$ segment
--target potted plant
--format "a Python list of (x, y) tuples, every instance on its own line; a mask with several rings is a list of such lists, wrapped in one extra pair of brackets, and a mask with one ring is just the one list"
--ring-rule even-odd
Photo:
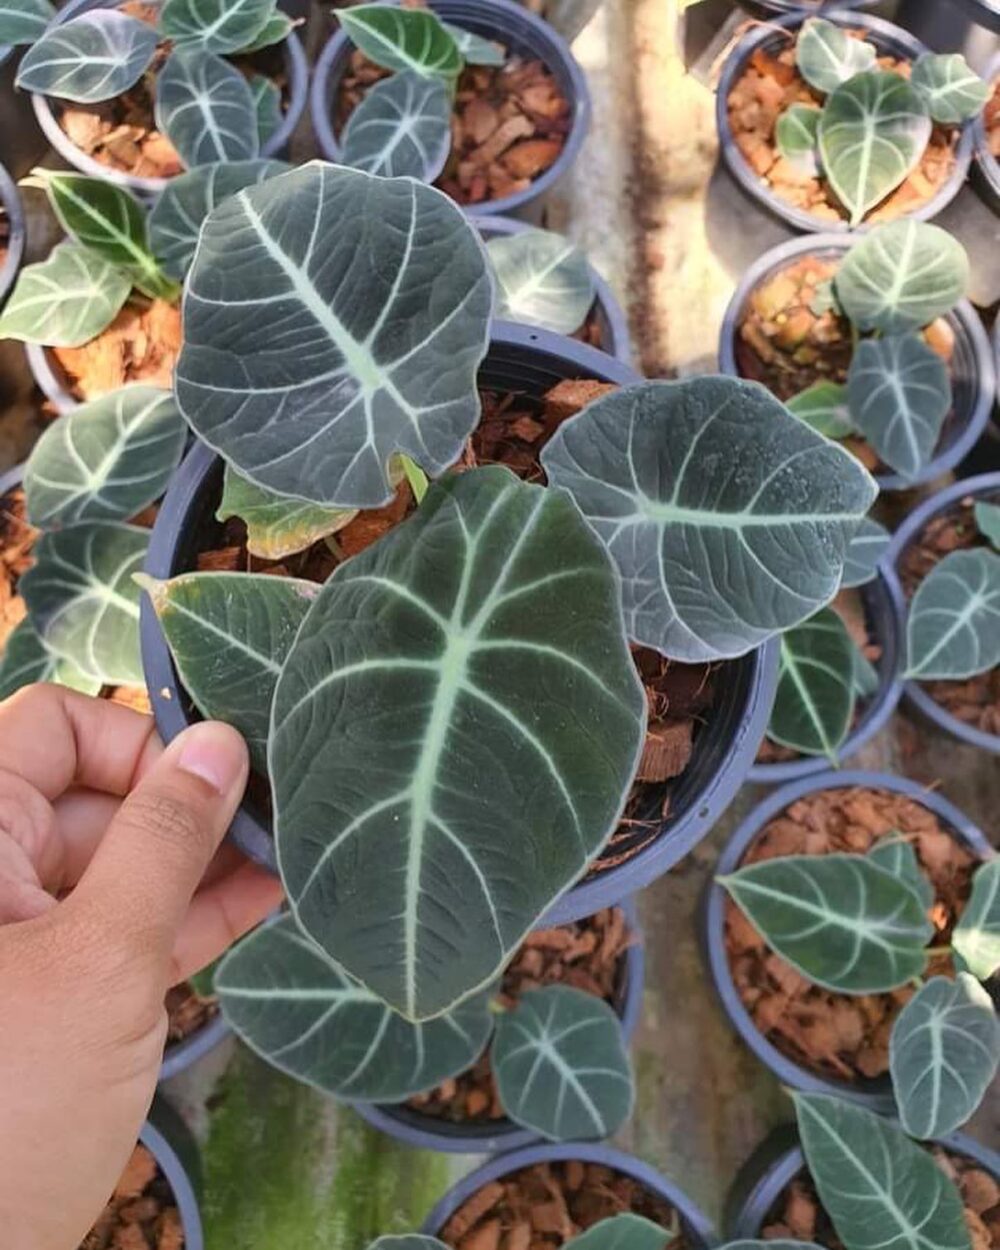
[(811, 231), (854, 228), (903, 216), (929, 219), (951, 202), (965, 180), (974, 142), (968, 121), (982, 108), (986, 88), (958, 55), (934, 56), (902, 29), (861, 12), (834, 12), (817, 19), (799, 11), (750, 31), (732, 51), (722, 71), (717, 91), (716, 117), (722, 156), (734, 178), (750, 196), (797, 229)]
[(981, 437), (992, 408), (996, 382), (990, 345), (977, 313), (963, 295), (968, 279), (968, 259), (960, 244), (936, 225), (906, 221), (878, 227), (860, 240), (828, 234), (800, 239), (767, 252), (744, 276), (728, 307), (720, 338), (720, 365), (724, 373), (760, 380), (798, 416), (850, 448), (875, 475), (882, 490), (895, 490), (932, 480), (957, 465)]
[[(997, 1043), (991, 1001), (979, 983), (991, 977), (989, 937), (997, 923), (992, 895), (999, 863), (980, 831), (946, 800), (904, 779), (876, 773), (848, 772), (812, 778), (784, 787), (754, 810), (727, 844), (705, 904), (704, 933), (710, 971), (723, 1006), (743, 1040), (791, 1088), (845, 1097), (880, 1112), (896, 1109), (909, 1130), (932, 1124), (921, 1136), (944, 1136), (970, 1115), (992, 1077)], [(943, 1107), (933, 1106), (915, 1076), (933, 1033), (925, 1024), (940, 1017), (947, 1033), (925, 1072), (945, 1089), (953, 1072), (966, 1097), (966, 1116), (950, 1123)], [(794, 902), (786, 891), (794, 880)]]
[[(401, 111), (434, 119), (425, 152), (416, 154), (422, 177), (434, 181), (473, 214), (522, 216), (538, 222), (546, 198), (576, 159), (589, 126), (590, 104), (585, 79), (564, 39), (542, 20), (510, 0), (432, 0), (426, 9), (410, 10), (375, 4), (338, 10), (342, 27), (326, 45), (317, 63), (311, 90), (311, 115), (321, 154), (335, 164), (353, 163), (380, 174), (417, 173), (417, 168), (372, 163), (371, 122), (386, 113), (397, 120)], [(434, 50), (427, 64), (406, 52), (407, 40)], [(349, 125), (352, 113), (364, 107), (366, 116)]]
[(16, 187), (6, 170), (0, 164), (0, 307), (1, 309), (13, 285), (21, 263), (25, 240), (25, 227), (20, 198)]
[(995, 211), (1000, 207), (1000, 132), (1000, 100), (997, 89), (1000, 76), (1000, 57), (994, 57), (984, 71), (983, 77), (989, 89), (989, 96), (983, 108), (977, 115), (973, 123), (975, 154), (974, 172), (976, 183), (986, 200)]
[(205, 7), (182, 0), (167, 0), (151, 5), (120, 5), (113, 0), (70, 0), (23, 56), (16, 85), (31, 93), (38, 122), (52, 146), (74, 168), (142, 194), (155, 194), (186, 168), (283, 154), (307, 100), (307, 69), (304, 53), (290, 20), (272, 0), (257, 0), (252, 4), (218, 0)]
[(1000, 722), (996, 713), (997, 696), (996, 613), (999, 594), (996, 514), (1000, 503), (1000, 475), (993, 473), (959, 481), (927, 500), (907, 517), (894, 537), (886, 563), (886, 573), (906, 641), (904, 694), (908, 702), (930, 721), (958, 739), (1000, 754)]

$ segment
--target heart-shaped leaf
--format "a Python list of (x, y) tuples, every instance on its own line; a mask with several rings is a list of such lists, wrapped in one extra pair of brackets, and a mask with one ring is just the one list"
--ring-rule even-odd
[(899, 1117), (905, 1132), (917, 1139), (942, 1138), (955, 1131), (973, 1115), (994, 1077), (1000, 1060), (1000, 1030), (990, 996), (973, 976), (961, 972), (955, 980), (939, 976), (927, 981), (901, 1011), (893, 1027), (890, 1039), (890, 1069)]
[(803, 78), (821, 93), (828, 94), (854, 76), (873, 67), (878, 54), (874, 45), (851, 35), (845, 30), (824, 19), (809, 18), (802, 25), (796, 43), (796, 64)]
[(400, 8), (393, 5), (364, 4), (334, 11), (349, 38), (368, 58), (377, 64), (394, 71), (409, 70), (425, 76), (436, 75), (452, 79), (462, 70), (462, 58), (455, 40), (430, 9), (414, 9)]
[(934, 931), (912, 889), (864, 856), (842, 854), (790, 856), (750, 864), (719, 880), (774, 951), (811, 981), (835, 992), (855, 994), (876, 993), (896, 988), (922, 973), (926, 962), (925, 946)]
[(664, 1250), (673, 1243), (677, 1233), (677, 1228), (669, 1229), (633, 1213), (627, 1212), (600, 1221), (566, 1243), (566, 1250)]
[(174, 51), (157, 77), (155, 111), (157, 127), (170, 141), (187, 167), (257, 158), (260, 147), (255, 103), (246, 79), (239, 71), (215, 54), (193, 50)]
[(236, 473), (231, 466), (226, 464), (222, 499), (216, 516), (220, 521), (238, 515), (247, 525), (247, 547), (250, 553), (267, 560), (278, 560), (305, 549), (320, 539), (346, 526), (358, 513), (354, 510), (331, 510), (264, 490)]
[(908, 677), (915, 680), (963, 679), (988, 670), (1000, 663), (1000, 554), (985, 548), (951, 552), (941, 560), (922, 581), (910, 605), (907, 623)]
[(76, 242), (65, 242), (56, 247), (47, 261), (22, 268), (14, 289), (0, 316), (0, 337), (53, 346), (74, 347), (87, 343), (110, 324), (127, 300), (132, 288), (132, 281), (126, 273)]
[(891, 541), (891, 534), (879, 523), (870, 518), (866, 517), (858, 528), (848, 548), (841, 584), (841, 588), (856, 588), (871, 582), (877, 575), (879, 562), (887, 551)]
[(247, 56), (286, 40), (296, 27), (296, 22), (280, 10), (275, 10), (271, 15), (266, 23), (253, 42), (240, 50), (241, 56)]
[(890, 833), (879, 839), (867, 854), (871, 861), (892, 874), (895, 878), (908, 884), (917, 896), (924, 910), (928, 910), (934, 902), (934, 892), (932, 884), (922, 869), (913, 847), (900, 833)]
[(24, 686), (38, 682), (49, 682), (65, 686), (95, 696), (101, 688), (101, 681), (84, 674), (72, 664), (50, 652), (38, 634), (29, 618), (24, 618), (8, 637), (0, 663), (0, 699), (5, 699)]
[(498, 236), (488, 241), (486, 247), (497, 285), (496, 317), (540, 326), (562, 334), (572, 334), (583, 324), (594, 301), (595, 291), (590, 269), (583, 252), (566, 238), (552, 232), (531, 228), (510, 236)]
[(782, 634), (778, 684), (767, 732), (773, 741), (807, 755), (824, 754), (836, 765), (838, 749), (851, 727), (855, 708), (854, 645), (841, 618), (831, 609), (823, 609), (810, 619)]
[(248, 50), (274, 16), (275, 0), (165, 0), (160, 12), (159, 23), (161, 34), (171, 40), (175, 46), (220, 54)]
[(551, 484), (567, 489), (615, 558), (622, 576), (626, 626), (632, 639), (680, 660), (699, 661), (742, 654), (811, 615), (837, 592), (849, 539), (877, 493), (873, 481), (848, 452), (816, 434), (759, 385), (726, 378), (701, 378), (682, 382), (649, 382), (602, 397), (559, 428), (540, 457)]
[(501, 66), (505, 63), (506, 57), (505, 49), (496, 43), (451, 23), (442, 21), (440, 25), (452, 36), (465, 63), (472, 65)]
[(817, 432), (832, 439), (840, 439), (854, 432), (854, 426), (848, 406), (846, 385), (827, 381), (819, 381), (788, 400), (786, 405), (791, 412)]
[(547, 906), (582, 872), (615, 826), (637, 761), (646, 708), (623, 634), (616, 581), (604, 551), (565, 494), (520, 483), (505, 469), (487, 468), (449, 477), (432, 487), (412, 518), (336, 569), (307, 615), (279, 679), (273, 707), (269, 766), (275, 798), (277, 846), (282, 877), (301, 926), (347, 971), (412, 1020), (439, 1014), (493, 978)]
[(110, 99), (124, 92), (138, 81), (151, 62), (157, 43), (157, 33), (152, 26), (112, 8), (97, 8), (51, 28), (24, 54), (15, 84), (22, 89), (81, 103), (94, 103)]
[(817, 150), (819, 124), (821, 112), (818, 107), (797, 103), (791, 105), (779, 116), (775, 125), (775, 140), (780, 154), (805, 176), (814, 177), (818, 171)]
[(40, 38), (56, 13), (56, 7), (48, 0), (0, 0), (0, 45), (13, 46), (31, 44)]
[(407, 71), (393, 75), (375, 84), (350, 116), (342, 138), (342, 163), (381, 176), (410, 176), (429, 183), (439, 175), (447, 160), (451, 144), (451, 97), (445, 81)]
[(26, 465), (24, 482), (29, 523), (47, 529), (86, 520), (127, 520), (161, 496), (181, 458), (187, 429), (170, 392), (137, 384), (79, 406), (48, 426), (36, 445)]
[(864, 340), (855, 349), (849, 370), (847, 385), (850, 410), (858, 430), (883, 461), (907, 480), (917, 476), (932, 458), (952, 402), (951, 384), (945, 362), (918, 334), (912, 334)]
[(913, 67), (910, 82), (924, 98), (931, 117), (935, 122), (947, 125), (959, 124), (976, 116), (982, 109), (991, 93), (990, 88), (969, 66), (962, 55), (957, 53), (945, 54), (925, 53), (918, 58)]
[(860, 224), (867, 212), (900, 185), (920, 160), (929, 139), (932, 125), (920, 95), (902, 76), (889, 72), (862, 72), (834, 90), (824, 107), (819, 130), (820, 156), (824, 172), (839, 200), (849, 210), (851, 226)]
[(500, 1100), (510, 1118), (550, 1140), (606, 1138), (628, 1119), (634, 1101), (631, 1071), (618, 1017), (607, 1003), (593, 995), (563, 984), (523, 992), (516, 1006), (499, 1017), (491, 1053), (491, 1062)]
[(971, 897), (953, 933), (952, 941), (953, 949), (962, 961), (965, 969), (981, 981), (987, 981), (1000, 967), (1000, 859), (994, 858), (979, 867), (974, 876)]
[(145, 559), (150, 531), (114, 522), (84, 522), (42, 535), (35, 548), (36, 564), (21, 577), (19, 587), (37, 629), (49, 650), (75, 665), (84, 674), (108, 684), (140, 685), (144, 679), (139, 649), (139, 589), (132, 579)]
[(890, 335), (922, 328), (950, 311), (965, 294), (969, 276), (969, 262), (964, 247), (946, 231), (928, 223), (906, 220), (877, 227), (853, 245), (840, 264), (835, 279), (836, 295), (846, 315), (861, 330), (876, 330)]
[(217, 205), (238, 191), (288, 171), (291, 167), (283, 162), (259, 159), (197, 168), (170, 180), (151, 210), (148, 221), (150, 245), (165, 273), (182, 282), (194, 256), (202, 222)]
[(927, 1151), (907, 1138), (892, 1122), (850, 1102), (832, 1096), (792, 1092), (802, 1146), (823, 1207), (844, 1244), (855, 1250), (972, 1250), (959, 1191)]
[(333, 507), (378, 507), (393, 498), (387, 463), (395, 451), (404, 452), (434, 477), (457, 459), (480, 414), (475, 374), (487, 347), (492, 295), (482, 244), (462, 212), (437, 190), (404, 180), (388, 180), (316, 162), (242, 192), (215, 209), (206, 220), (185, 296), (185, 344), (175, 372), (179, 405), (199, 435), (247, 477), (265, 488)]
[(266, 143), (282, 124), (283, 116), (282, 96), (279, 87), (269, 78), (262, 74), (253, 74), (248, 82), (256, 118), (258, 140), (261, 147)]
[(1000, 549), (1000, 506), (981, 500), (974, 502), (974, 515), (977, 526), (984, 537), (988, 539), (995, 548)]
[(140, 574), (137, 580), (150, 597), (182, 683), (204, 717), (223, 720), (237, 728), (248, 744), (254, 769), (265, 772), (271, 702), (278, 677), (298, 629), (319, 590), (316, 583), (264, 574), (224, 573), (186, 573), (162, 582)]

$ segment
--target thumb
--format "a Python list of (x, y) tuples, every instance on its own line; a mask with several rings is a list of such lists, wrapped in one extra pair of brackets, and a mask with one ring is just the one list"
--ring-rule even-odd
[(248, 777), (248, 752), (239, 732), (222, 722), (205, 722), (189, 727), (172, 741), (122, 804), (72, 897), (73, 908), (87, 915), (101, 933), (135, 953), (141, 950), (166, 968), (176, 936), (194, 894), (240, 803)]

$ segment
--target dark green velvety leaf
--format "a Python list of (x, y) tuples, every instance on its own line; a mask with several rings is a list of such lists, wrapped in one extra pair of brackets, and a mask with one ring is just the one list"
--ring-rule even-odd
[(678, 382), (648, 382), (606, 395), (560, 426), (540, 457), (551, 484), (566, 488), (613, 555), (621, 573), (627, 630), (634, 640), (680, 660), (697, 661), (741, 654), (810, 616), (837, 592), (849, 539), (877, 493), (873, 481), (848, 452), (812, 431), (758, 384), (714, 377)]
[(780, 114), (775, 125), (775, 140), (780, 154), (806, 177), (815, 177), (818, 171), (817, 151), (819, 122), (821, 113), (818, 107), (797, 103), (791, 105)]
[(631, 1070), (619, 1020), (609, 1005), (591, 994), (560, 984), (522, 993), (516, 1006), (498, 1018), (491, 1053), (491, 1063), (501, 1103), (511, 1119), (551, 1140), (606, 1138), (628, 1119), (634, 1101)]
[(437, 190), (404, 180), (390, 180), (316, 162), (242, 192), (217, 207), (206, 220), (185, 297), (185, 344), (175, 373), (178, 403), (198, 434), (244, 475), (267, 489), (331, 507), (378, 507), (393, 498), (387, 463), (395, 452), (404, 452), (433, 477), (457, 459), (480, 414), (475, 374), (487, 347), (492, 295), (482, 244), (462, 212)]
[(278, 856), (287, 892), (303, 928), (349, 973), (411, 1019), (435, 1016), (493, 978), (551, 902), (583, 871), (616, 825), (636, 765), (646, 710), (623, 633), (616, 580), (606, 554), (565, 494), (519, 483), (506, 469), (486, 468), (448, 477), (432, 487), (414, 516), (335, 570), (310, 610), (279, 678), (273, 710), (269, 768), (275, 797)]
[(663, 1250), (672, 1243), (677, 1234), (677, 1228), (668, 1229), (630, 1211), (601, 1221), (569, 1241), (566, 1245), (566, 1250)]
[(594, 301), (594, 284), (586, 257), (571, 241), (553, 232), (533, 228), (508, 236), (498, 236), (488, 241), (486, 247), (497, 285), (497, 316), (504, 319), (540, 326), (558, 333), (571, 334), (582, 326)]
[(0, 45), (13, 46), (32, 44), (43, 35), (49, 23), (56, 14), (56, 7), (48, 0), (0, 0)]
[(916, 895), (906, 882), (897, 880), (867, 857), (843, 854), (788, 856), (748, 865), (719, 881), (775, 951), (812, 982), (838, 992), (856, 994), (881, 992), (896, 988), (922, 973), (926, 962), (925, 946), (934, 932)]
[(223, 495), (217, 514), (219, 521), (238, 515), (247, 525), (247, 547), (251, 554), (270, 560), (278, 560), (305, 549), (320, 539), (346, 526), (358, 513), (354, 510), (331, 510), (265, 490), (243, 478), (228, 465), (225, 469)]
[(977, 526), (984, 537), (988, 538), (994, 548), (1000, 549), (1000, 506), (984, 501), (979, 500), (974, 503), (974, 515)]
[(171, 142), (186, 166), (191, 167), (222, 162), (252, 159), (258, 156), (260, 148), (255, 102), (246, 79), (237, 69), (215, 54), (191, 49), (174, 51), (157, 77), (155, 111), (157, 127)]
[(349, 38), (369, 59), (386, 68), (396, 71), (410, 70), (425, 76), (436, 75), (454, 79), (462, 69), (462, 58), (455, 40), (431, 10), (399, 8), (393, 5), (365, 4), (334, 11)]
[(101, 688), (101, 681), (83, 673), (72, 664), (49, 651), (35, 629), (30, 618), (26, 618), (20, 622), (9, 636), (0, 661), (0, 699), (5, 699), (24, 686), (38, 682), (49, 682), (62, 685), (95, 696)]
[(942, 1138), (955, 1131), (973, 1115), (996, 1074), (1000, 1053), (1000, 1030), (990, 996), (972, 975), (961, 972), (955, 980), (940, 976), (928, 980), (902, 1010), (894, 1023), (890, 1039), (890, 1069), (900, 1121), (906, 1133), (917, 1139)]
[(962, 55), (957, 53), (945, 54), (925, 53), (916, 60), (911, 75), (911, 82), (925, 100), (929, 112), (934, 121), (942, 124), (953, 125), (972, 119), (981, 111), (991, 93), (988, 85), (969, 66)]
[(264, 773), (272, 696), (280, 671), (297, 631), (319, 589), (315, 583), (263, 574), (187, 573), (162, 582), (140, 574), (138, 580), (154, 606), (182, 683), (205, 718), (222, 720), (236, 727), (247, 741), (254, 769)]
[(132, 288), (131, 278), (120, 269), (97, 256), (87, 248), (75, 242), (65, 242), (55, 248), (47, 261), (27, 266), (21, 270), (14, 288), (0, 316), (0, 337), (53, 346), (74, 347), (87, 343), (110, 324), (127, 300)]
[(796, 44), (796, 65), (808, 83), (823, 94), (828, 94), (855, 75), (872, 68), (878, 54), (874, 45), (850, 35), (842, 28), (821, 18), (809, 18), (802, 25)]
[(987, 548), (951, 552), (935, 566), (920, 584), (910, 606), (907, 622), (908, 677), (919, 680), (962, 679), (990, 669), (1000, 662), (1000, 554)]
[(842, 620), (833, 610), (823, 609), (804, 623), (783, 633), (781, 637), (781, 655), (778, 684), (767, 732), (771, 740), (804, 754), (825, 755), (836, 765), (838, 749), (852, 725), (855, 704), (854, 659), (855, 647)]
[(493, 1023), (486, 995), (475, 995), (452, 1012), (424, 1024), (409, 1023), (347, 975), (299, 931), (292, 917), (287, 915), (256, 930), (223, 959), (214, 981), (224, 1014), (239, 1036), (257, 1053), (278, 1069), (340, 1098), (376, 1102), (397, 1102), (429, 1089), (471, 1066), (479, 1058), (489, 1039)]
[(835, 89), (824, 107), (819, 130), (820, 157), (826, 177), (841, 203), (849, 210), (851, 226), (860, 224), (867, 212), (899, 186), (920, 160), (931, 134), (931, 123), (920, 95), (905, 79), (896, 73), (872, 71), (857, 75)]
[(153, 27), (114, 8), (97, 8), (51, 28), (24, 54), (15, 82), (21, 89), (82, 103), (94, 103), (110, 99), (124, 92), (138, 81), (151, 62), (157, 43), (157, 34)]
[(793, 1093), (803, 1150), (823, 1207), (843, 1242), (853, 1250), (972, 1250), (959, 1191), (927, 1151), (907, 1138), (892, 1122), (851, 1103), (828, 1095)]
[(375, 84), (350, 116), (342, 138), (342, 163), (373, 174), (387, 177), (408, 176), (430, 183), (440, 174), (447, 160), (451, 145), (451, 95), (444, 79), (430, 78), (406, 70)]
[(843, 438), (855, 430), (848, 406), (846, 386), (828, 381), (821, 381), (807, 388), (787, 401), (787, 407), (792, 413), (820, 434), (833, 439)]
[(456, 42), (462, 58), (468, 65), (502, 66), (506, 59), (506, 53), (503, 47), (494, 42), (443, 20), (441, 24)]
[(888, 548), (891, 540), (891, 534), (880, 523), (866, 517), (861, 523), (849, 545), (841, 584), (841, 588), (855, 588), (871, 582), (877, 575), (878, 564)]
[(250, 45), (240, 50), (241, 55), (249, 55), (284, 41), (292, 33), (297, 23), (284, 13), (279, 10), (274, 11), (263, 28)]
[(141, 685), (143, 677), (139, 648), (139, 589), (131, 576), (140, 569), (145, 558), (150, 531), (114, 522), (84, 522), (42, 535), (35, 547), (36, 564), (21, 577), (19, 587), (36, 628), (50, 651), (68, 661), (86, 675), (108, 684)]
[(974, 876), (971, 897), (953, 933), (952, 945), (964, 968), (980, 981), (987, 981), (1000, 967), (1000, 859), (994, 858), (979, 867)]
[(232, 53), (248, 49), (261, 34), (274, 15), (275, 0), (165, 0), (161, 10), (159, 22), (161, 33), (173, 41), (175, 46), (219, 54)]
[(256, 118), (259, 144), (263, 146), (279, 128), (283, 119), (283, 109), (281, 92), (277, 84), (263, 74), (253, 74), (248, 83), (253, 101)]
[(934, 900), (934, 892), (932, 884), (922, 869), (913, 847), (899, 832), (887, 834), (877, 841), (868, 853), (868, 859), (892, 874), (896, 879), (906, 883), (914, 890), (925, 911), (929, 909)]

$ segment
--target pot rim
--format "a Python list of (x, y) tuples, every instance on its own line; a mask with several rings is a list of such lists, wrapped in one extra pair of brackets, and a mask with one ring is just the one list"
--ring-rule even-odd
[[(990, 418), (995, 398), (997, 382), (992, 346), (980, 319), (970, 301), (963, 297), (946, 316), (952, 328), (963, 335), (974, 359), (978, 385), (975, 400), (963, 431), (949, 447), (939, 452), (910, 480), (894, 472), (873, 475), (881, 491), (905, 490), (934, 480), (957, 466), (973, 448), (981, 436)], [(765, 279), (799, 257), (830, 250), (847, 253), (859, 239), (857, 234), (827, 232), (801, 236), (778, 245), (763, 253), (744, 273), (726, 308), (720, 333), (718, 353), (720, 371), (730, 376), (740, 377), (736, 361), (735, 346), (741, 314), (753, 291)]]
[(692, 1242), (697, 1243), (691, 1250), (703, 1250), (716, 1244), (716, 1235), (711, 1223), (700, 1209), (676, 1184), (636, 1157), (608, 1146), (591, 1143), (560, 1143), (530, 1146), (500, 1155), (470, 1173), (453, 1186), (433, 1208), (422, 1225), (423, 1234), (433, 1236), (437, 1234), (460, 1206), (485, 1185), (511, 1173), (540, 1162), (578, 1161), (599, 1164), (631, 1177), (675, 1208)]
[[(185, 1237), (185, 1250), (204, 1250), (204, 1238), (199, 1206), (194, 1183), (180, 1156), (163, 1131), (151, 1118), (145, 1121), (138, 1135), (138, 1141), (150, 1150), (169, 1185), (175, 1199)], [(155, 1106), (150, 1115), (155, 1115)]]
[[(989, 148), (984, 118), (984, 110), (980, 110), (972, 121), (975, 159), (974, 169), (977, 174), (992, 208), (996, 211), (1000, 208), (1000, 162), (992, 153)], [(981, 75), (989, 87), (1000, 75), (1000, 53), (997, 53), (990, 61)], [(996, 30), (1000, 33), (1000, 12), (996, 17)]]
[[(904, 659), (901, 670), (905, 671), (908, 604), (898, 572), (898, 564), (905, 550), (932, 518), (966, 496), (993, 491), (1000, 493), (1000, 471), (959, 480), (928, 498), (908, 515), (895, 534), (882, 562), (882, 571), (886, 579), (898, 618)], [(939, 705), (917, 680), (903, 679), (903, 698), (924, 716), (953, 737), (995, 754), (1000, 754), (1000, 735), (988, 733), (961, 721)]]
[[(800, 8), (751, 30), (738, 41), (724, 63), (716, 91), (716, 124), (722, 158), (731, 175), (751, 198), (796, 230), (808, 232), (862, 233), (881, 223), (863, 222), (852, 229), (846, 220), (835, 223), (789, 204), (768, 188), (752, 170), (737, 148), (729, 121), (727, 102), (751, 55), (762, 45), (774, 38), (777, 29), (794, 30), (811, 15)], [(884, 44), (896, 47), (913, 59), (928, 51), (926, 47), (905, 29), (875, 16), (839, 5), (823, 13), (824, 18), (839, 25), (863, 27)], [(898, 219), (929, 220), (941, 212), (957, 195), (965, 181), (973, 153), (974, 139), (971, 124), (967, 121), (961, 127), (959, 140), (955, 148), (955, 166), (950, 175), (931, 199)]]
[(232, 1032), (220, 1009), (211, 1019), (195, 1032), (184, 1039), (165, 1048), (159, 1071), (158, 1082), (167, 1081), (187, 1070), (222, 1043)]
[(9, 233), (6, 256), (0, 270), (0, 308), (3, 305), (15, 282), (24, 254), (26, 231), (24, 213), (17, 187), (6, 168), (0, 163), (0, 203), (4, 208), (9, 225)]
[(1000, 33), (1000, 9), (995, 8), (981, 0), (957, 0), (959, 7), (963, 8), (970, 19), (978, 24), (995, 33)]
[[(510, 195), (460, 207), (471, 217), (515, 214), (544, 197), (567, 172), (578, 156), (590, 128), (592, 112), (591, 98), (586, 78), (567, 41), (547, 23), (530, 11), (509, 0), (462, 0), (462, 6), (477, 9), (486, 17), (495, 21), (498, 32), (502, 34), (511, 27), (526, 29), (548, 54), (542, 58), (550, 69), (558, 61), (571, 83), (570, 103), (573, 114), (572, 126), (561, 151), (553, 164), (533, 181), (528, 188)], [(343, 28), (337, 28), (326, 42), (315, 64), (309, 98), (312, 124), (323, 158), (337, 164), (340, 160), (340, 146), (334, 135), (328, 105), (330, 80), (335, 62), (352, 43)], [(453, 5), (456, 0), (432, 0), (430, 8)]]
[[(142, 177), (126, 173), (103, 164), (84, 152), (73, 143), (59, 124), (47, 96), (32, 91), (31, 99), (38, 124), (51, 145), (63, 159), (81, 173), (113, 183), (145, 198), (157, 196), (173, 179), (164, 177)], [(289, 73), (289, 103), (280, 126), (261, 146), (259, 159), (275, 158), (287, 145), (307, 103), (309, 70), (305, 52), (296, 32), (292, 30), (284, 41), (285, 58)], [(51, 19), (47, 31), (95, 8), (118, 8), (121, 0), (69, 0)]]
[(888, 1075), (862, 1082), (841, 1081), (812, 1070), (785, 1055), (758, 1029), (735, 987), (726, 951), (725, 926), (726, 893), (717, 878), (738, 868), (746, 852), (765, 825), (798, 799), (820, 791), (861, 787), (886, 790), (911, 798), (937, 816), (945, 828), (983, 862), (997, 855), (977, 825), (945, 797), (903, 776), (866, 770), (831, 771), (797, 780), (769, 794), (745, 817), (724, 846), (700, 904), (698, 921), (700, 945), (719, 1002), (740, 1039), (785, 1087), (839, 1097), (881, 1113), (892, 1112), (895, 1106)]

